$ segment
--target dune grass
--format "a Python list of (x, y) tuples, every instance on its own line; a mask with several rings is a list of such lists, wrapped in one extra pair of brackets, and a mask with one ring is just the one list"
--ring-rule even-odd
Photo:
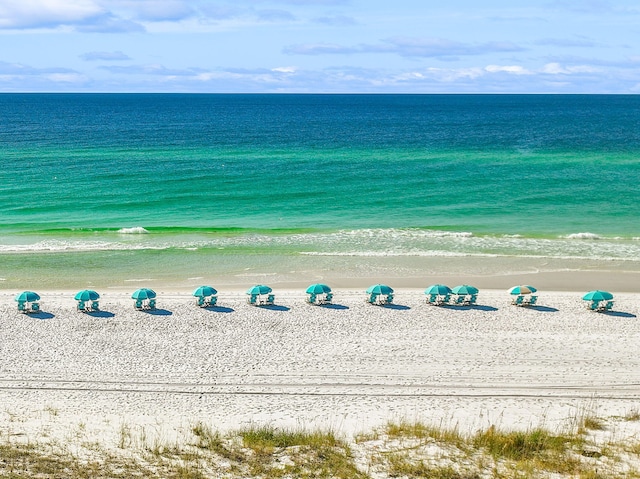
[[(611, 478), (640, 479), (640, 440), (613, 441), (611, 435), (601, 441), (590, 431), (595, 430), (602, 434), (603, 429), (591, 427), (582, 418), (573, 425), (573, 431), (556, 432), (543, 428), (507, 430), (494, 426), (464, 433), (457, 427), (435, 426), (416, 421), (398, 421), (351, 439), (340, 437), (333, 431), (278, 428), (270, 425), (254, 425), (223, 433), (202, 422), (195, 423), (180, 438), (168, 440), (126, 424), (121, 424), (113, 444), (102, 444), (87, 440), (85, 428), (80, 428), (85, 436), (68, 434), (68, 443), (60, 443), (44, 437), (39, 441), (18, 439), (0, 429), (0, 478), (70, 478), (147, 478), (190, 479), (219, 478), (225, 479), (256, 478), (328, 478), (380, 479), (387, 478), (482, 479), (525, 478), (590, 479)], [(611, 423), (594, 417), (600, 426)]]
[(431, 439), (458, 447), (462, 447), (466, 440), (456, 427), (452, 428), (430, 425), (419, 422), (411, 422), (403, 420), (398, 422), (390, 422), (386, 425), (385, 432), (389, 437), (399, 437), (422, 439)]
[(599, 418), (591, 415), (587, 415), (581, 419), (580, 428), (579, 430), (584, 432), (586, 430), (604, 430), (605, 426), (603, 421)]
[(197, 438), (197, 447), (230, 462), (229, 472), (241, 477), (263, 477), (267, 478), (288, 477), (343, 478), (367, 478), (356, 467), (351, 455), (351, 450), (346, 442), (339, 439), (330, 431), (307, 431), (300, 429), (282, 429), (269, 426), (261, 426), (257, 425), (235, 431), (224, 436), (199, 422), (192, 431)]

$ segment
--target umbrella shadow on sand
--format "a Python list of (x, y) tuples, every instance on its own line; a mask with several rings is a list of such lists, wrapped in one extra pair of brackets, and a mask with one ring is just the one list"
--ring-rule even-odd
[(38, 311), (40, 312), (32, 312), (28, 313), (28, 316), (34, 318), (43, 320), (47, 319), (51, 319), (55, 317), (55, 315), (51, 313), (43, 311)]
[(498, 311), (498, 308), (492, 306), (482, 305), (472, 305), (471, 304), (470, 309), (475, 309), (485, 311)]
[(142, 311), (146, 313), (155, 316), (171, 316), (173, 313), (170, 311), (163, 309), (150, 309)]
[(411, 309), (409, 306), (397, 304), (389, 303), (391, 304), (387, 304), (381, 305), (386, 309), (403, 310), (407, 310)]
[(202, 309), (213, 312), (226, 313), (231, 313), (235, 311), (233, 308), (215, 305), (216, 306), (209, 306)]
[(470, 309), (485, 311), (498, 311), (498, 308), (492, 306), (482, 305), (445, 305), (440, 306), (448, 309), (457, 310), (472, 310)]
[(259, 305), (260, 308), (278, 311), (288, 311), (291, 309), (290, 308), (285, 306), (273, 304), (274, 305)]
[(631, 313), (624, 312), (620, 311), (603, 311), (600, 313), (609, 316), (621, 317), (630, 318), (636, 318), (637, 316)]
[(343, 310), (348, 310), (349, 308), (350, 307), (340, 304), (329, 303), (327, 304), (323, 304), (319, 305), (320, 307), (328, 309)]
[(560, 311), (556, 308), (546, 306), (538, 305), (531, 305), (533, 306), (528, 306), (529, 309), (535, 310), (541, 312), (556, 312)]
[(108, 311), (99, 310), (95, 311), (89, 311), (84, 314), (86, 314), (92, 317), (101, 318), (110, 318), (115, 317), (115, 314)]

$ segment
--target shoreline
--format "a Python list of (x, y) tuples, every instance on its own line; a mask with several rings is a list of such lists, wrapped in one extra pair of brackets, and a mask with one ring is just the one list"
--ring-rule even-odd
[[(309, 284), (305, 283), (278, 285), (267, 282), (276, 298), (275, 307), (280, 302), (285, 307), (285, 311), (302, 306), (323, 309), (323, 305), (310, 305), (307, 301), (308, 295), (305, 291)], [(41, 298), (38, 302), (45, 305), (51, 301), (51, 306), (65, 314), (71, 312), (76, 313), (77, 300), (74, 299), (75, 294), (83, 288), (74, 289), (62, 288), (60, 289), (36, 289)], [(208, 308), (195, 308), (196, 297), (192, 293), (201, 283), (188, 288), (180, 288), (157, 286), (151, 287), (157, 294), (158, 305), (164, 298), (174, 307), (178, 308), (195, 306), (193, 312)], [(393, 292), (394, 299), (390, 307), (402, 307), (404, 303), (411, 304), (407, 309), (413, 309), (417, 307), (435, 307), (426, 302), (425, 288), (394, 286), (387, 282), (378, 282), (392, 286)], [(114, 287), (99, 289), (101, 310), (104, 310), (103, 305), (111, 304), (119, 310), (134, 303), (131, 294), (138, 288), (150, 286), (146, 283), (141, 283), (132, 288)], [(352, 304), (366, 303), (366, 288), (377, 283), (372, 281), (364, 286), (359, 282), (350, 283), (352, 287), (331, 287), (334, 305), (339, 304), (341, 299)], [(508, 293), (508, 289), (488, 288), (479, 288), (478, 302), (470, 307), (481, 307), (487, 298), (491, 308), (511, 306), (512, 296)], [(244, 306), (248, 297), (245, 289), (241, 289), (236, 286), (226, 287), (211, 283), (217, 291), (218, 303), (210, 309), (215, 310), (216, 306), (222, 307), (227, 302)], [(576, 304), (587, 303), (581, 299), (586, 290), (549, 290), (537, 288), (536, 295), (540, 297), (555, 298), (561, 297)], [(12, 313), (18, 307), (14, 296), (21, 291), (12, 291), (0, 289), (0, 306), (6, 308), (2, 313)], [(634, 310), (636, 300), (640, 305), (640, 293), (633, 291), (612, 291), (616, 302), (622, 298), (625, 305)], [(444, 304), (445, 309), (457, 309), (454, 304)], [(450, 288), (459, 284), (477, 285), (472, 282), (449, 284)], [(527, 283), (513, 283), (512, 286)], [(247, 289), (254, 285), (247, 285)]]
[(479, 274), (426, 273), (419, 275), (400, 276), (396, 275), (364, 273), (358, 276), (349, 276), (345, 273), (309, 274), (302, 272), (293, 272), (289, 274), (269, 273), (249, 273), (239, 277), (209, 275), (195, 276), (184, 279), (161, 279), (150, 277), (111, 282), (107, 279), (94, 280), (66, 279), (61, 287), (53, 286), (49, 280), (44, 282), (36, 277), (18, 281), (0, 277), (0, 294), (26, 290), (47, 291), (76, 291), (87, 288), (95, 289), (101, 292), (132, 292), (141, 287), (146, 287), (160, 291), (168, 291), (182, 293), (190, 293), (199, 286), (206, 284), (213, 286), (223, 294), (227, 292), (242, 292), (256, 284), (267, 284), (275, 290), (305, 290), (311, 283), (322, 282), (338, 290), (364, 290), (372, 284), (383, 283), (395, 289), (424, 289), (433, 284), (440, 283), (453, 287), (460, 284), (470, 284), (482, 290), (507, 290), (513, 286), (521, 284), (530, 284), (541, 290), (579, 293), (601, 288), (615, 293), (640, 293), (640, 271), (570, 270), (572, 271), (530, 272), (515, 272), (508, 274)]
[(138, 285), (158, 289), (187, 291), (203, 284), (210, 284), (218, 289), (246, 289), (255, 284), (267, 284), (275, 288), (296, 289), (318, 282), (328, 283), (332, 288), (365, 288), (382, 281), (394, 288), (424, 288), (435, 283), (444, 283), (452, 287), (459, 284), (472, 284), (481, 289), (507, 289), (517, 284), (530, 284), (540, 289), (554, 291), (588, 291), (594, 289), (605, 289), (614, 292), (640, 292), (640, 260), (560, 258), (516, 256), (479, 257), (475, 256), (315, 256), (277, 252), (250, 254), (220, 254), (183, 250), (155, 251), (83, 252), (2, 255), (4, 267), (0, 271), (0, 290), (52, 289), (111, 289), (136, 290)]

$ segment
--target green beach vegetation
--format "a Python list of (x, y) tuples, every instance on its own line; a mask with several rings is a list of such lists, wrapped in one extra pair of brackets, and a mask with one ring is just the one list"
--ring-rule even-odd
[(436, 426), (408, 420), (393, 421), (372, 431), (347, 439), (330, 430), (295, 428), (280, 428), (268, 425), (252, 425), (223, 433), (202, 422), (196, 422), (182, 432), (182, 436), (171, 439), (125, 423), (120, 425), (115, 443), (97, 441), (88, 435), (84, 423), (76, 424), (63, 442), (44, 433), (42, 437), (34, 438), (2, 430), (0, 444), (0, 478), (165, 478), (188, 479), (221, 478), (353, 478), (358, 479), (413, 478), (456, 479), (507, 478), (640, 478), (640, 438), (631, 440), (619, 431), (622, 424), (640, 420), (633, 411), (623, 417), (604, 418), (583, 414), (568, 421), (562, 432), (540, 427), (512, 431), (494, 425), (465, 433), (456, 426)]

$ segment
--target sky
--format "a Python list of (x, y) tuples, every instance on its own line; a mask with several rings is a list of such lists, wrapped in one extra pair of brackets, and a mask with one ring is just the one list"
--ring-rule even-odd
[(640, 92), (640, 2), (636, 0), (122, 0), (0, 0), (0, 92), (182, 92), (205, 93), (604, 93), (627, 94)]

